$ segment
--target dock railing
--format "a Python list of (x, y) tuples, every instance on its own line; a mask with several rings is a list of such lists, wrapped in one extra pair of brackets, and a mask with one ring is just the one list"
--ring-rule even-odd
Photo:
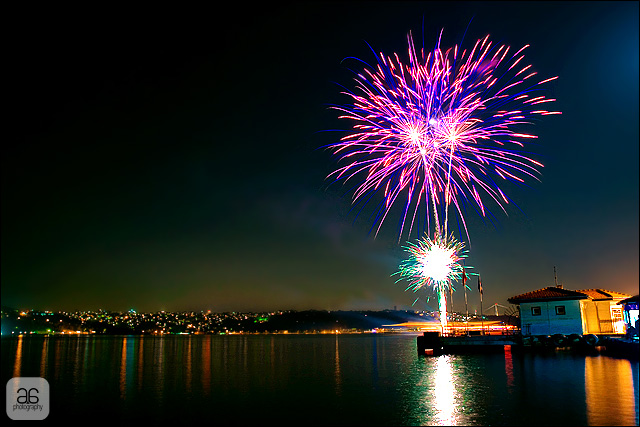
[(449, 322), (446, 327), (442, 332), (442, 336), (448, 336), (452, 337), (457, 336), (499, 335), (521, 335), (521, 329), (514, 325), (510, 325), (497, 321), (484, 321), (484, 325), (479, 322)]

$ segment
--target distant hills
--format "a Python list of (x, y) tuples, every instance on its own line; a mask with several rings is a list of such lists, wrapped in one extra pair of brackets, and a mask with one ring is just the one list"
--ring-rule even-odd
[(355, 332), (383, 328), (407, 322), (437, 322), (436, 318), (428, 312), (418, 312), (402, 310), (362, 311), (329, 311), (325, 310), (283, 311), (264, 313), (247, 313), (231, 312), (221, 313), (199, 312), (162, 312), (150, 313), (93, 311), (68, 313), (30, 310), (22, 311), (7, 307), (2, 307), (1, 326), (3, 336), (28, 333), (48, 334), (65, 333), (124, 334), (187, 333), (211, 333), (216, 334), (245, 332), (250, 333), (287, 332), (293, 333), (338, 331), (343, 332)]

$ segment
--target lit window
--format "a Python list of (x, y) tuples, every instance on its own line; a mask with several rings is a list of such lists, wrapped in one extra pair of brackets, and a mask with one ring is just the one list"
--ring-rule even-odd
[(539, 306), (533, 306), (535, 307), (531, 307), (531, 312), (533, 316), (537, 316), (541, 315), (541, 307)]
[(556, 315), (564, 315), (566, 314), (565, 307), (566, 306), (557, 306), (555, 307)]
[(622, 321), (622, 309), (620, 308), (612, 308), (611, 311), (612, 319), (614, 322), (621, 321)]

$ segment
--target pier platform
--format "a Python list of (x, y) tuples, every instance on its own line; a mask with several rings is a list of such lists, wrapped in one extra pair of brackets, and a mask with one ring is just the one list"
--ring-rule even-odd
[(442, 336), (437, 332), (424, 332), (422, 336), (417, 336), (418, 354), (430, 355), (485, 352), (501, 352), (513, 346), (520, 346), (522, 343), (518, 336), (512, 335), (488, 335)]
[(424, 332), (422, 336), (417, 336), (417, 350), (419, 355), (435, 356), (443, 354), (459, 354), (515, 351), (545, 351), (570, 350), (583, 352), (600, 353), (633, 359), (637, 359), (639, 346), (637, 340), (630, 340), (619, 337), (588, 335), (581, 336), (576, 334), (567, 336), (558, 334), (551, 336), (523, 336), (518, 334), (498, 335), (482, 335), (444, 336), (437, 332)]

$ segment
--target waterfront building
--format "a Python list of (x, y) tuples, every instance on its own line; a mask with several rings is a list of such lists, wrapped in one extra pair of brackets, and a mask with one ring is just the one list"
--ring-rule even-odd
[(625, 299), (619, 302), (623, 309), (623, 316), (625, 327), (625, 333), (627, 337), (632, 338), (637, 340), (640, 332), (639, 325), (639, 306), (640, 294), (632, 297)]
[(631, 295), (600, 289), (570, 290), (564, 289), (561, 285), (541, 289), (515, 296), (508, 299), (510, 303), (518, 305), (520, 312), (521, 333), (526, 336), (532, 335), (577, 334), (581, 335), (594, 334), (625, 334), (625, 329), (620, 302)]

